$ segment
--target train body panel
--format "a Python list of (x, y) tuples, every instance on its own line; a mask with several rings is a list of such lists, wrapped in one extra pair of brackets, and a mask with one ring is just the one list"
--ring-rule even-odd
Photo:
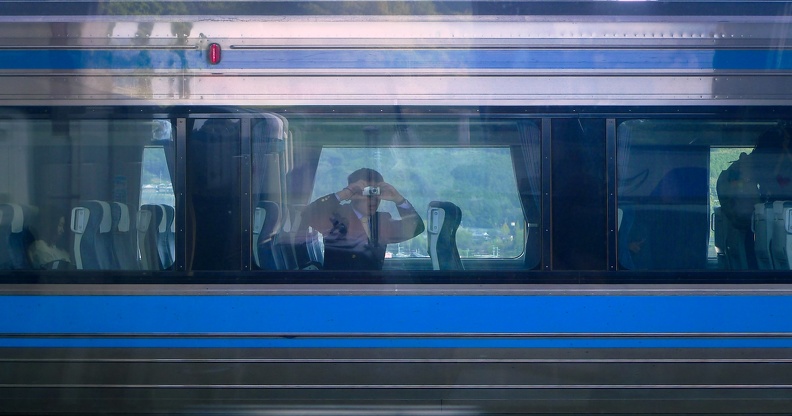
[[(624, 17), (612, 23), (575, 15), (535, 17), (456, 16), (339, 18), (335, 16), (229, 19), (220, 22), (182, 17), (175, 23), (158, 18), (140, 22), (95, 20), (84, 23), (40, 23), (40, 18), (6, 24), (0, 34), (6, 46), (0, 50), (1, 100), (25, 105), (60, 104), (79, 102), (168, 105), (254, 105), (264, 102), (270, 105), (674, 105), (777, 105), (789, 100), (789, 90), (776, 87), (785, 84), (792, 61), (784, 46), (790, 35), (785, 16), (757, 18), (733, 17), (725, 21), (706, 16), (697, 19), (669, 17), (658, 23), (647, 16)], [(209, 44), (220, 46), (220, 62), (209, 63)]]
[[(789, 150), (792, 127), (792, 5), (786, 2), (376, 2), (0, 2), (0, 316), (0, 414), (296, 414), (319, 415), (670, 414), (782, 414), (791, 413), (792, 309), (792, 155)], [(312, 216), (318, 204), (338, 202), (328, 225)], [(357, 198), (382, 205), (365, 226)], [(384, 178), (369, 173), (359, 190), (351, 174), (363, 166), (377, 170)], [(390, 231), (383, 219), (409, 224), (410, 239)], [(365, 248), (345, 251), (356, 231)], [(374, 269), (356, 258), (382, 256)]]

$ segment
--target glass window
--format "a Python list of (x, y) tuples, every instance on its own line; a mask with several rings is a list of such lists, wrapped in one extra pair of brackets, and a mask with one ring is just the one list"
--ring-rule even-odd
[(787, 185), (792, 174), (792, 157), (788, 152), (788, 135), (785, 122), (773, 121), (628, 120), (620, 123), (617, 131), (618, 149), (618, 206), (619, 210), (618, 259), (620, 269), (774, 269), (771, 242), (775, 237), (777, 243), (782, 239), (773, 228), (777, 214), (773, 213), (773, 202), (792, 198), (792, 186)]
[[(171, 123), (166, 120), (82, 120), (69, 117), (50, 119), (32, 119), (20, 114), (6, 114), (6, 119), (0, 121), (0, 153), (7, 163), (0, 163), (0, 219), (3, 243), (0, 247), (0, 267), (7, 269), (159, 270), (168, 268), (173, 262), (173, 192), (169, 185), (174, 172)], [(156, 262), (147, 256), (146, 230), (158, 231), (163, 242)], [(158, 217), (161, 223), (153, 225), (157, 218), (141, 216), (141, 210), (149, 204), (158, 204), (171, 214)], [(150, 185), (160, 186), (150, 193)]]
[(540, 133), (536, 122), (502, 117), (484, 117), (475, 113), (436, 116), (425, 111), (389, 115), (329, 114), (281, 114), (264, 117), (253, 126), (254, 262), (260, 269), (378, 270), (382, 269), (445, 270), (537, 267), (539, 256)]
[[(339, 191), (347, 185), (347, 176), (360, 167), (371, 167), (378, 171), (404, 195), (410, 195), (409, 201), (416, 209), (425, 220), (430, 203), (434, 200), (450, 200), (459, 206), (463, 214), (456, 236), (457, 247), (462, 258), (516, 258), (523, 254), (525, 228), (509, 147), (435, 148), (344, 148), (323, 147), (311, 199), (315, 200), (325, 195)], [(416, 257), (428, 257), (427, 234), (423, 233), (412, 239), (387, 245), (386, 258)], [(400, 216), (395, 202), (384, 200), (379, 209), (395, 217)], [(432, 166), (430, 170), (415, 169), (416, 166)]]

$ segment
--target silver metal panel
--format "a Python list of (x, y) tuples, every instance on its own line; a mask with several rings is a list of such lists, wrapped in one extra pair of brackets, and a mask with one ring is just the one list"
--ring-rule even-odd
[(705, 46), (758, 43), (767, 44), (768, 39), (775, 39), (780, 47), (786, 44), (783, 40), (792, 37), (789, 16), (714, 17), (700, 16), (694, 17), (654, 16), (595, 18), (571, 15), (534, 17), (528, 16), (415, 16), (409, 17), (303, 16), (247, 17), (217, 16), (194, 18), (137, 16), (127, 20), (117, 17), (79, 17), (57, 16), (50, 22), (35, 18), (14, 17), (0, 26), (0, 46), (41, 45), (95, 47), (113, 45), (143, 46), (148, 45), (196, 45), (207, 40), (221, 42), (225, 48), (232, 45), (245, 46), (300, 45), (324, 46), (343, 45), (399, 45), (416, 46), (445, 41), (455, 44), (498, 45), (520, 42), (532, 44), (573, 42), (577, 46), (603, 42), (612, 45), (698, 45)]
[(119, 75), (86, 77), (35, 77), (13, 76), (0, 77), (0, 103), (22, 105), (105, 105), (120, 104), (187, 105), (217, 104), (224, 105), (551, 105), (783, 105), (792, 101), (792, 75), (756, 76), (571, 76), (558, 75), (514, 76), (310, 76), (195, 76), (191, 77), (157, 76), (144, 77)]
[[(429, 412), (452, 409), (470, 414), (512, 413), (527, 414), (554, 413), (774, 413), (789, 409), (792, 386), (792, 357), (787, 350), (639, 350), (533, 350), (357, 349), (313, 350), (136, 349), (119, 351), (110, 349), (43, 349), (35, 350), (9, 349), (0, 360), (0, 395), (6, 411), (38, 413), (50, 408), (63, 412), (171, 412), (180, 413), (221, 411), (225, 414), (270, 414), (261, 412), (324, 410), (344, 414), (365, 405), (391, 413), (367, 414), (404, 414), (407, 409)], [(51, 391), (46, 402), (39, 399), (39, 391)]]
[[(65, 105), (134, 104), (183, 105), (219, 104), (240, 105), (568, 105), (785, 105), (792, 97), (792, 85), (785, 74), (744, 71), (680, 70), (482, 70), (454, 69), (453, 61), (444, 69), (298, 69), (278, 70), (254, 69), (216, 70), (212, 68), (81, 70), (0, 71), (0, 104), (37, 105)], [(573, 16), (525, 17), (302, 17), (175, 19), (164, 21), (157, 19), (79, 22), (24, 22), (24, 17), (0, 26), (0, 50), (48, 49), (131, 50), (203, 50), (211, 42), (220, 43), (225, 50), (248, 50), (266, 48), (430, 48), (436, 50), (459, 48), (610, 48), (740, 48), (785, 49), (792, 37), (792, 17), (660, 17), (630, 17), (606, 21)]]

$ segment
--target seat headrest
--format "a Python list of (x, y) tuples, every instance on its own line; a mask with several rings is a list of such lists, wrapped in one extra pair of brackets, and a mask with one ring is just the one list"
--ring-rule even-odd
[(19, 233), (23, 231), (25, 218), (24, 217), (24, 210), (22, 206), (17, 204), (6, 204), (11, 207), (12, 214), (11, 219), (11, 233)]
[(136, 227), (137, 231), (143, 233), (147, 232), (151, 222), (152, 216), (152, 212), (149, 210), (141, 209), (137, 214)]
[(87, 228), (88, 222), (90, 218), (90, 212), (88, 208), (82, 207), (76, 207), (72, 209), (71, 216), (71, 231), (77, 234), (83, 234)]
[(164, 234), (166, 232), (174, 225), (175, 221), (173, 221), (174, 217), (174, 208), (168, 205), (159, 205), (161, 212), (162, 216), (159, 225), (159, 232)]
[(117, 202), (113, 202), (112, 205), (113, 222), (115, 226), (115, 230), (119, 232), (128, 232), (130, 228), (130, 224), (129, 209), (127, 205), (123, 203)]
[(433, 201), (429, 203), (428, 214), (428, 224), (427, 231), (434, 234), (440, 233), (445, 225), (454, 229), (459, 226), (461, 219), (461, 209), (456, 205), (450, 202), (444, 201)]
[(108, 202), (97, 200), (90, 200), (80, 204), (84, 207), (90, 210), (91, 212), (101, 216), (99, 220), (99, 233), (110, 233), (112, 226), (112, 215), (110, 205)]
[(264, 224), (265, 220), (267, 216), (267, 211), (265, 208), (257, 207), (254, 212), (253, 229), (255, 234), (260, 232)]
[(12, 233), (19, 233), (23, 231), (26, 222), (30, 222), (33, 218), (26, 218), (26, 216), (36, 213), (36, 208), (13, 203), (0, 204), (0, 224), (3, 224), (9, 227)]

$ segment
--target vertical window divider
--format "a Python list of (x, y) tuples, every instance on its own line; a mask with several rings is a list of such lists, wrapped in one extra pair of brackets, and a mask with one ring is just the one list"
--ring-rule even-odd
[(185, 271), (187, 259), (187, 244), (186, 240), (187, 214), (187, 202), (186, 198), (187, 188), (187, 166), (186, 159), (187, 149), (186, 145), (187, 131), (187, 127), (186, 118), (181, 117), (176, 119), (176, 165), (174, 186), (175, 202), (175, 223), (176, 229), (174, 246), (176, 253), (174, 253), (174, 271)]
[(240, 121), (241, 142), (240, 146), (241, 160), (240, 196), (241, 200), (240, 208), (241, 222), (240, 226), (242, 227), (240, 246), (241, 250), (241, 268), (244, 272), (251, 270), (252, 258), (252, 173), (252, 146), (251, 119), (247, 117), (243, 117)]
[(552, 206), (551, 191), (552, 187), (551, 144), (551, 130), (552, 124), (550, 118), (542, 118), (542, 143), (541, 148), (542, 156), (541, 173), (542, 171), (541, 200), (542, 210), (541, 219), (542, 241), (541, 270), (546, 271), (552, 270)]
[(617, 153), (616, 120), (612, 118), (606, 119), (606, 154), (607, 202), (607, 271), (616, 271), (618, 262), (617, 249), (618, 228), (617, 179)]

